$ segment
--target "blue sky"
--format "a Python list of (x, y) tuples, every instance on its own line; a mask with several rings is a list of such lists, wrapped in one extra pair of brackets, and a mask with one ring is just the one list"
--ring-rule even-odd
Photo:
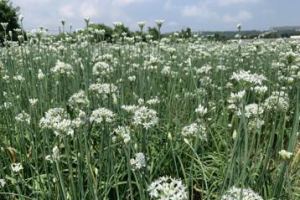
[(300, 0), (11, 0), (15, 6), (20, 6), (22, 15), (24, 15), (24, 25), (26, 29), (33, 29), (41, 27), (46, 27), (55, 33), (58, 29), (60, 19), (66, 20), (68, 26), (72, 24), (73, 30), (84, 27), (83, 17), (89, 17), (93, 23), (104, 23), (111, 26), (114, 21), (121, 21), (132, 29), (137, 30), (137, 21), (145, 21), (147, 26), (154, 26), (154, 20), (159, 19), (166, 20), (161, 31), (166, 32), (180, 30), (187, 27), (191, 27), (193, 31), (222, 30), (236, 30), (236, 23), (242, 23), (243, 29), (248, 29), (266, 30), (270, 27), (288, 25), (300, 25)]

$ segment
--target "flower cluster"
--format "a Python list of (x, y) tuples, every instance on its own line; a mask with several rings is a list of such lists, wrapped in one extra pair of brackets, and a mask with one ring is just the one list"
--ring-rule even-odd
[(129, 127), (125, 126), (118, 126), (116, 129), (115, 128), (111, 134), (112, 140), (114, 143), (120, 141), (124, 143), (125, 144), (126, 144), (131, 140), (130, 131)]
[(190, 138), (199, 137), (202, 141), (206, 141), (207, 140), (206, 127), (200, 124), (194, 123), (191, 124), (186, 126), (182, 128), (182, 129), (181, 133), (184, 138)]
[(72, 95), (69, 99), (68, 104), (71, 106), (69, 107), (80, 109), (87, 107), (88, 107), (90, 102), (88, 98), (83, 90), (80, 90), (79, 92)]
[(252, 190), (250, 189), (246, 189), (234, 187), (231, 187), (221, 198), (221, 200), (241, 200), (245, 199), (250, 200), (262, 200), (264, 199)]
[(50, 109), (46, 112), (45, 117), (41, 118), (40, 122), (39, 124), (42, 129), (45, 129), (52, 130), (56, 136), (67, 134), (72, 136), (74, 133), (73, 125), (71, 120), (67, 118), (69, 117), (68, 116), (66, 112), (63, 108), (53, 108), (51, 109)]
[(93, 111), (92, 112), (92, 113), (90, 117), (90, 121), (96, 123), (94, 124), (98, 124), (98, 125), (103, 123), (104, 122), (109, 123), (113, 122), (114, 118), (115, 118), (115, 114), (111, 111), (109, 109), (103, 108), (99, 108)]
[(70, 64), (62, 62), (58, 60), (56, 64), (52, 69), (51, 67), (51, 73), (52, 73), (57, 76), (64, 75), (68, 76), (68, 77), (73, 75), (74, 74), (74, 70), (72, 66)]
[(155, 110), (147, 108), (148, 107), (143, 106), (141, 107), (140, 107), (134, 111), (133, 122), (136, 126), (141, 125), (143, 128), (148, 129), (156, 125), (158, 122), (157, 112)]
[(162, 200), (187, 200), (188, 198), (187, 189), (180, 179), (176, 179), (169, 177), (163, 176), (156, 180), (151, 183), (148, 188), (149, 196), (150, 194), (151, 199)]
[(265, 76), (263, 75), (255, 74), (257, 73), (251, 74), (251, 72), (250, 71), (246, 71), (242, 70), (238, 72), (234, 72), (231, 78), (239, 82), (243, 82), (252, 84), (256, 85), (260, 85), (264, 82), (263, 81), (267, 80)]
[(135, 158), (130, 159), (130, 163), (133, 168), (133, 170), (139, 170), (146, 169), (146, 158), (144, 154), (140, 152), (135, 154)]
[(23, 111), (22, 113), (18, 114), (15, 118), (16, 121), (20, 122), (24, 122), (28, 124), (29, 126), (31, 119), (30, 115)]
[(288, 95), (284, 92), (278, 92), (276, 91), (271, 93), (273, 94), (268, 98), (265, 101), (264, 105), (266, 109), (272, 111), (270, 110), (277, 111), (286, 111), (289, 107), (289, 100)]

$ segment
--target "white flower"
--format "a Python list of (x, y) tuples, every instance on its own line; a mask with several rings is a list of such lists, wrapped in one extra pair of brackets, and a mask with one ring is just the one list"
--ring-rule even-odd
[(203, 117), (207, 112), (207, 108), (203, 107), (201, 104), (198, 106), (199, 107), (195, 109), (195, 112), (201, 116)]
[(264, 106), (267, 110), (274, 111), (286, 111), (289, 107), (289, 100), (288, 95), (284, 92), (278, 92), (276, 91), (271, 93), (273, 94), (268, 98), (265, 101)]
[(130, 159), (130, 164), (132, 165), (133, 169), (134, 170), (138, 170), (145, 169), (146, 167), (146, 162), (145, 155), (142, 153), (140, 152), (135, 154), (135, 158)]
[(4, 179), (0, 179), (0, 188), (5, 186), (6, 182)]
[(54, 146), (54, 148), (52, 150), (52, 154), (50, 155), (48, 155), (44, 158), (47, 160), (51, 162), (51, 163), (60, 159), (59, 150), (60, 149), (56, 146)]
[(7, 22), (4, 22), (0, 23), (4, 30), (6, 30), (6, 29), (8, 25), (8, 23)]
[(279, 150), (279, 155), (280, 155), (282, 159), (287, 160), (291, 158), (293, 154), (292, 152), (289, 152), (285, 150), (281, 150), (280, 152)]
[(100, 61), (101, 62), (97, 62), (93, 67), (92, 71), (93, 75), (97, 76), (102, 75), (106, 75), (114, 71), (113, 69), (108, 63)]
[(180, 179), (175, 179), (170, 177), (166, 177), (164, 176), (152, 182), (149, 186), (147, 190), (148, 191), (151, 198), (151, 199), (162, 200), (186, 200), (188, 199), (187, 190), (186, 186), (184, 185)]
[(21, 112), (23, 113), (18, 114), (15, 118), (16, 121), (20, 122), (24, 122), (28, 124), (30, 124), (31, 119), (30, 115), (23, 111)]
[(142, 106), (134, 111), (133, 122), (136, 125), (141, 125), (146, 129), (147, 129), (156, 125), (158, 122), (157, 112), (155, 110), (147, 108), (148, 107)]
[(118, 142), (116, 141), (122, 140), (123, 143), (127, 144), (131, 139), (130, 132), (130, 128), (126, 126), (119, 126), (115, 129), (114, 130), (111, 135), (112, 137), (112, 141), (114, 142)]
[(88, 98), (83, 90), (78, 91), (80, 92), (74, 94), (69, 98), (68, 103), (70, 106), (70, 107), (79, 109), (81, 108), (88, 107), (90, 102)]
[(113, 22), (113, 24), (116, 28), (124, 26), (123, 25), (123, 23), (118, 21), (117, 22)]
[(25, 79), (24, 77), (20, 75), (17, 75), (13, 77), (14, 80), (22, 82), (26, 80)]
[(38, 78), (39, 80), (43, 80), (45, 77), (45, 76), (41, 69), (39, 69), (38, 72)]
[(53, 74), (57, 76), (61, 75), (72, 76), (74, 73), (73, 67), (69, 64), (62, 62), (58, 60), (55, 66), (50, 70)]
[(163, 25), (164, 21), (165, 20), (155, 20), (156, 23), (159, 28)]
[(100, 124), (104, 122), (110, 123), (113, 122), (115, 115), (113, 112), (105, 108), (101, 108), (94, 110), (91, 115), (90, 120), (91, 122), (95, 122), (96, 124)]
[(232, 187), (222, 196), (220, 200), (241, 200), (239, 199), (248, 200), (263, 200), (263, 198), (259, 195), (253, 191), (254, 190), (243, 188), (245, 189), (234, 187)]
[(231, 78), (239, 82), (243, 82), (250, 83), (256, 85), (261, 85), (263, 81), (267, 80), (267, 78), (263, 75), (259, 75), (255, 73), (253, 74), (249, 71), (240, 70), (238, 73), (234, 72)]
[(137, 23), (141, 30), (142, 28), (143, 30), (144, 25), (145, 27), (145, 22), (143, 21), (141, 21)]
[(23, 169), (23, 165), (22, 167), (21, 163), (14, 163), (12, 164), (11, 165), (12, 171), (14, 172), (18, 172)]
[[(251, 104), (247, 105), (246, 104), (244, 113), (245, 117), (249, 118), (252, 117), (256, 117), (262, 114), (263, 114), (264, 110), (261, 106), (255, 103)], [(238, 117), (239, 116), (242, 116), (243, 112), (239, 109), (237, 112)]]
[(136, 112), (134, 111), (137, 110), (139, 107), (135, 105), (122, 105), (121, 108), (127, 112), (132, 113)]
[(117, 87), (115, 85), (111, 84), (103, 83), (104, 84), (98, 83), (94, 84), (92, 84), (89, 86), (89, 90), (96, 93), (96, 94), (101, 95), (106, 95), (110, 94), (118, 92), (117, 91)]
[(41, 118), (39, 125), (42, 129), (48, 129), (53, 131), (56, 136), (62, 135), (65, 134), (73, 136), (74, 133), (73, 124), (72, 120), (68, 119), (68, 116), (66, 111), (62, 108), (54, 108), (50, 109), (46, 112), (45, 117)]
[(263, 94), (267, 92), (268, 88), (267, 86), (256, 86), (252, 89), (259, 94)]
[(145, 102), (149, 105), (153, 105), (161, 103), (160, 102), (159, 98), (156, 96), (156, 97), (149, 99), (151, 100), (149, 100)]
[(31, 106), (35, 106), (37, 104), (38, 100), (39, 99), (29, 99), (29, 102)]
[(202, 141), (206, 141), (207, 139), (206, 130), (205, 126), (197, 124), (198, 123), (193, 123), (191, 124), (186, 126), (182, 128), (182, 129), (181, 133), (184, 138), (190, 138), (199, 136)]

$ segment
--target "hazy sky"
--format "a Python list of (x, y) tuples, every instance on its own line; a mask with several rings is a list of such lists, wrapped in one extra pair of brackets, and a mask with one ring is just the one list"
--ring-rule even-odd
[(300, 25), (300, 0), (12, 0), (13, 4), (21, 8), (21, 14), (24, 15), (24, 24), (26, 29), (32, 29), (41, 27), (41, 26), (49, 28), (53, 32), (57, 32), (60, 18), (67, 20), (67, 25), (72, 24), (74, 29), (83, 27), (84, 23), (83, 18), (88, 16), (94, 23), (104, 23), (111, 26), (113, 21), (121, 21), (132, 29), (137, 29), (137, 21), (145, 21), (147, 26), (153, 26), (156, 19), (161, 19), (165, 20), (162, 30), (164, 32), (179, 30), (187, 27), (191, 27), (193, 31), (206, 30), (235, 30), (238, 22), (242, 23), (243, 29), (252, 29), (265, 30), (272, 26), (293, 25)]

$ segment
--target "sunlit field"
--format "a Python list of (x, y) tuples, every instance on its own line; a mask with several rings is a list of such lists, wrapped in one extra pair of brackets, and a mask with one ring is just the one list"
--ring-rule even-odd
[[(83, 199), (142, 200), (154, 199), (169, 200), (293, 200), (300, 199), (300, 155), (299, 132), (300, 108), (300, 41), (288, 41), (281, 39), (265, 42), (258, 39), (244, 42), (239, 35), (235, 41), (219, 42), (208, 39), (200, 34), (187, 39), (180, 38), (177, 34), (161, 35), (157, 41), (141, 32), (141, 36), (129, 37), (121, 33), (115, 35), (112, 42), (103, 41), (104, 31), (88, 28), (73, 36), (65, 32), (58, 38), (41, 29), (31, 33), (19, 31), (18, 42), (11, 41), (8, 33), (0, 52), (0, 199), (52, 199), (79, 200)], [(157, 21), (158, 31), (164, 22)]]

